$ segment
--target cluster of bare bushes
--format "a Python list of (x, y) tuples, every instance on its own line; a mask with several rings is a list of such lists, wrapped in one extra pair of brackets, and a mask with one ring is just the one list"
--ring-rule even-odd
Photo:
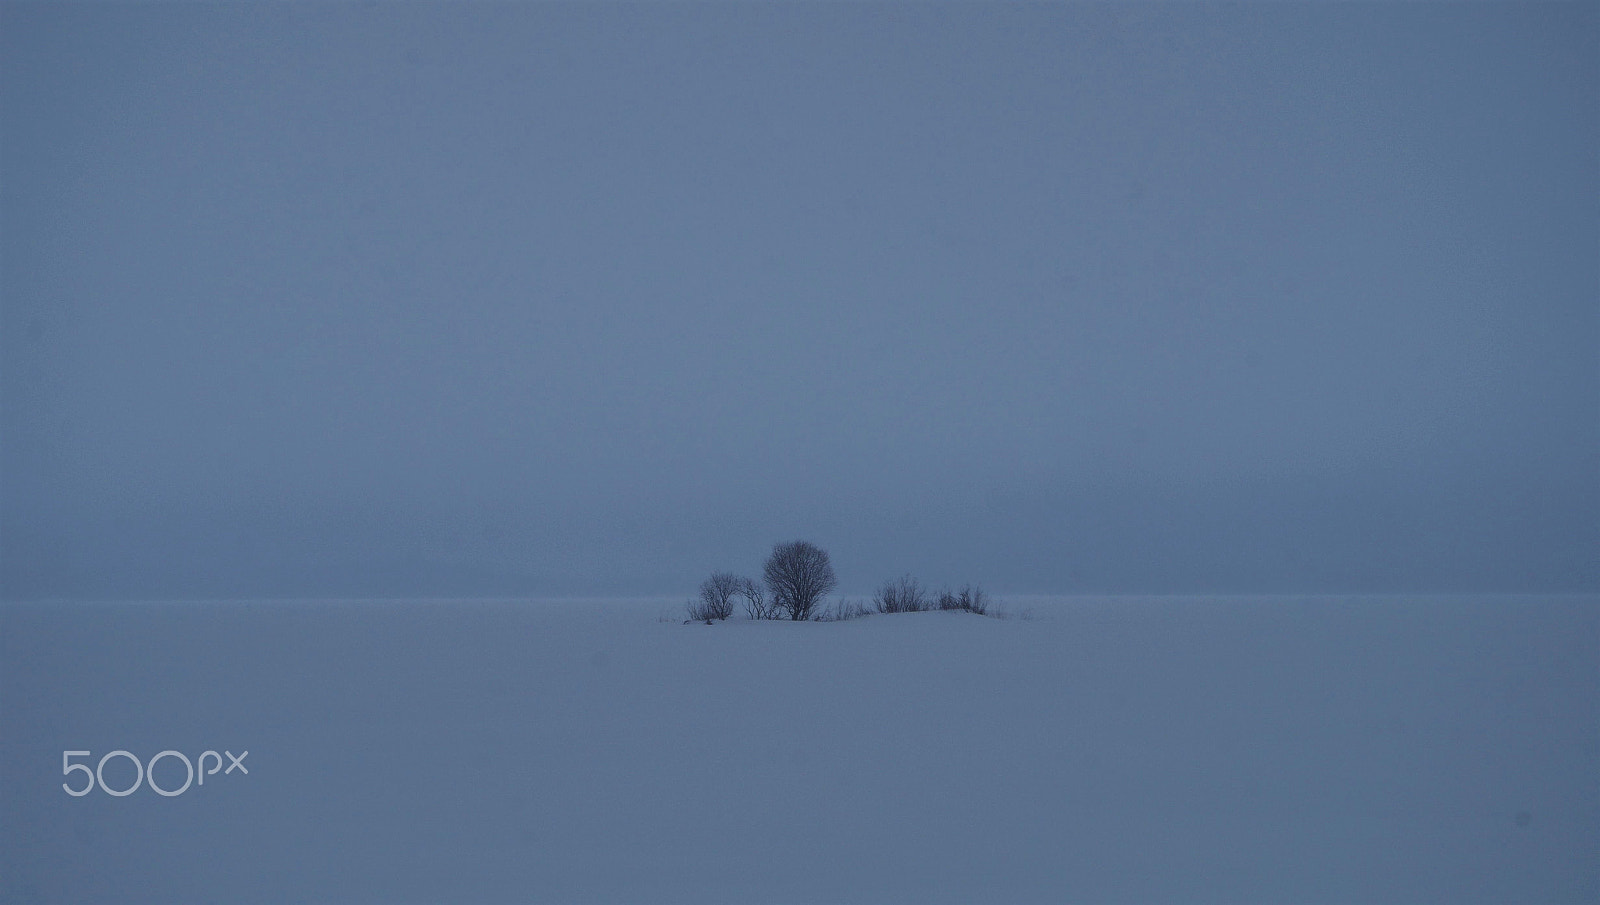
[(730, 618), (740, 603), (747, 618), (754, 620), (777, 619), (828, 621), (842, 621), (877, 613), (889, 614), (934, 611), (961, 611), (982, 615), (991, 615), (991, 601), (982, 588), (969, 584), (954, 592), (946, 588), (932, 595), (916, 579), (907, 574), (884, 583), (874, 595), (871, 606), (846, 599), (826, 608), (821, 601), (838, 584), (827, 552), (806, 541), (776, 544), (764, 566), (762, 584), (727, 571), (715, 572), (701, 584), (698, 598), (685, 604), (690, 620), (708, 622)]
[(858, 601), (850, 600), (841, 600), (833, 606), (821, 608), (814, 617), (814, 621), (823, 622), (843, 621), (858, 618), (872, 614), (872, 610)]
[(876, 612), (885, 614), (936, 611), (962, 611), (983, 615), (989, 615), (991, 604), (988, 596), (979, 586), (965, 585), (958, 591), (942, 590), (935, 594), (928, 594), (917, 579), (905, 574), (899, 578), (887, 581), (880, 587), (872, 600)]
[(690, 601), (687, 605), (689, 617), (696, 621), (710, 621), (730, 618), (734, 611), (736, 598), (742, 598), (746, 615), (752, 618), (772, 618), (766, 595), (761, 587), (748, 579), (729, 572), (716, 572), (701, 584), (698, 599)]

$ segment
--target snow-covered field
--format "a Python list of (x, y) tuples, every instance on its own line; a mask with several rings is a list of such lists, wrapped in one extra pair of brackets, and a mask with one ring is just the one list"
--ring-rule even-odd
[[(17, 604), (0, 607), (0, 897), (5, 902), (773, 902), (777, 903), (1272, 902), (1571, 902), (1600, 900), (1600, 596), (1571, 597), (1007, 599), (1007, 620), (951, 612), (878, 616), (840, 623), (682, 624), (681, 601)], [(115, 748), (147, 760), (162, 750), (247, 752), (248, 772), (218, 773), (177, 796), (64, 792), (63, 750), (92, 767)], [(113, 789), (134, 781), (132, 762), (116, 757), (103, 770)], [(156, 770), (163, 788), (181, 786), (185, 768), (170, 756)]]

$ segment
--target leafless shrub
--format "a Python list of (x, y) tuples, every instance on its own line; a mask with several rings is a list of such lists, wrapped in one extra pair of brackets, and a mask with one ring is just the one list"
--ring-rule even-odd
[(686, 622), (704, 622), (709, 623), (717, 618), (702, 599), (690, 599), (684, 604), (689, 618)]
[(934, 608), (943, 611), (963, 611), (986, 616), (990, 609), (990, 601), (986, 593), (979, 587), (972, 585), (966, 585), (958, 592), (953, 593), (947, 589), (940, 592), (935, 602)]
[(836, 604), (831, 608), (822, 608), (816, 613), (814, 620), (820, 622), (830, 622), (845, 621), (871, 615), (871, 610), (864, 604), (858, 601), (846, 600)]
[(819, 601), (836, 586), (836, 577), (827, 552), (808, 542), (776, 543), (765, 565), (763, 575), (774, 606), (793, 621), (810, 620)]
[(744, 600), (744, 611), (747, 618), (754, 620), (766, 620), (777, 619), (781, 611), (767, 598), (764, 588), (759, 584), (747, 578), (741, 578), (738, 593)]
[(918, 581), (909, 575), (904, 575), (898, 579), (885, 582), (876, 593), (873, 602), (877, 612), (887, 614), (917, 612), (923, 612), (929, 608), (927, 596)]
[(699, 609), (704, 615), (695, 618), (725, 619), (733, 614), (733, 597), (739, 593), (743, 579), (729, 572), (720, 571), (714, 573), (701, 584), (699, 591)]
[(963, 587), (959, 595), (965, 611), (980, 615), (988, 615), (990, 611), (990, 601), (987, 595), (980, 587), (974, 586)]

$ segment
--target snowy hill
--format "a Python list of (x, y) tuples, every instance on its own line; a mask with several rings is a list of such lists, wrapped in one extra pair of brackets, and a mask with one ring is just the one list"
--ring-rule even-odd
[[(1600, 898), (1600, 598), (1271, 598), (1011, 599), (1009, 620), (954, 613), (883, 615), (838, 623), (683, 623), (680, 605), (659, 601), (43, 604), (0, 607), (0, 802), (0, 900), (8, 902), (1373, 902), (1577, 902)], [(62, 751), (131, 752), (227, 750), (249, 766), (168, 798), (141, 787), (127, 797), (63, 792)], [(156, 773), (166, 789), (183, 784), (183, 764), (167, 757)], [(127, 760), (107, 763), (104, 781), (122, 788), (135, 776)]]

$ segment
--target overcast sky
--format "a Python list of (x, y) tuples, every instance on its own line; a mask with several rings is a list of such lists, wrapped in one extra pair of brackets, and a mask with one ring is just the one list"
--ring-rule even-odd
[(0, 5), (0, 505), (0, 589), (6, 598), (685, 593), (714, 568), (756, 574), (772, 542), (805, 537), (829, 549), (847, 593), (901, 573), (1011, 592), (1587, 591), (1600, 588), (1600, 33), (1594, 4), (626, 4), (434, 3), (21, 4)]

